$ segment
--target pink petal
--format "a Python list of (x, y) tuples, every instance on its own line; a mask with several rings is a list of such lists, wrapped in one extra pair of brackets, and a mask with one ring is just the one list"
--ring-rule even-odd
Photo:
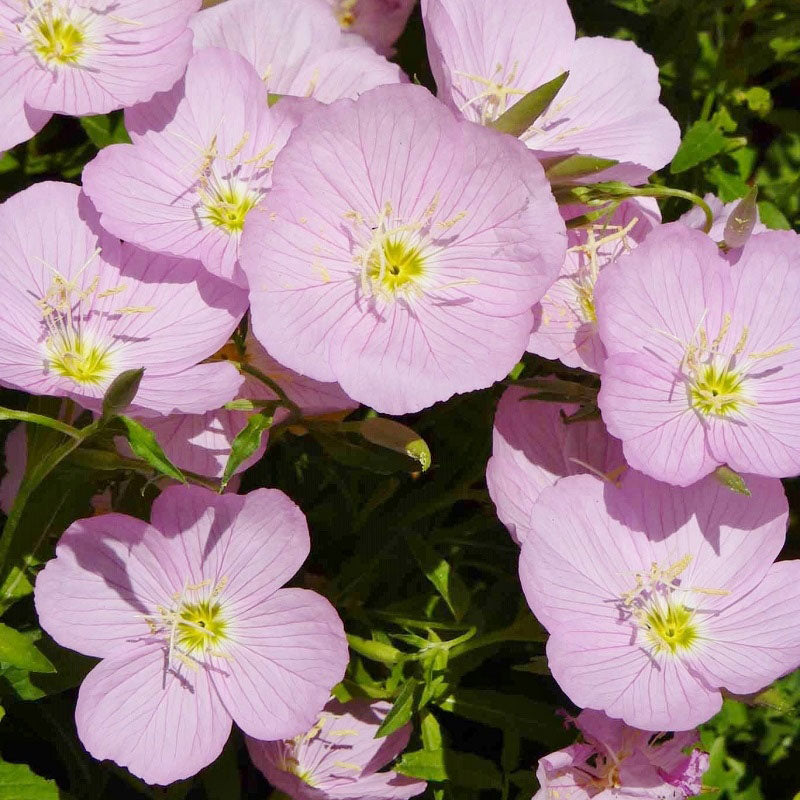
[(91, 755), (98, 760), (111, 759), (148, 783), (165, 785), (193, 775), (216, 759), (221, 752), (230, 733), (231, 719), (222, 706), (211, 685), (208, 674), (204, 669), (190, 670), (181, 665), (179, 674), (165, 670), (166, 653), (162, 645), (144, 645), (104, 660), (89, 673), (81, 685), (76, 708), (76, 721), (79, 738)]
[[(542, 0), (534, 4), (521, 0), (506, 0), (502, 6), (489, 4), (480, 0), (422, 0), (422, 10), (428, 44), (429, 58), (438, 89), (438, 96), (455, 110), (461, 110), (469, 120), (481, 121), (482, 102), (468, 102), (487, 90), (486, 80), (505, 83), (523, 92), (529, 92), (568, 69), (575, 36), (575, 25), (565, 0)], [(509, 107), (521, 97), (517, 94), (509, 97)], [(469, 76), (476, 76), (484, 80), (476, 80)]]
[(331, 688), (343, 677), (348, 660), (347, 645), (341, 621), (329, 602), (316, 593), (300, 589), (283, 589), (266, 598), (259, 592), (257, 604), (240, 593), (232, 609), (233, 625), (230, 651), (231, 661), (220, 659), (211, 676), (217, 692), (239, 727), (248, 735), (263, 740), (291, 738), (306, 731), (312, 726), (330, 695)]
[(167, 557), (164, 538), (144, 522), (121, 514), (106, 514), (74, 522), (62, 536), (56, 549), (56, 555), (37, 576), (34, 599), (40, 624), (60, 644), (88, 655), (103, 657), (136, 647), (136, 642), (148, 636), (151, 631), (145, 618), (156, 613), (156, 606), (180, 586), (179, 568)]
[(720, 686), (739, 694), (750, 694), (758, 691), (800, 665), (800, 626), (797, 621), (800, 610), (800, 561), (793, 560), (775, 563), (757, 587), (739, 600), (732, 603), (707, 621), (707, 640), (704, 644), (702, 664), (697, 667), (699, 674), (710, 686)]
[(308, 555), (310, 545), (305, 517), (298, 507), (282, 492), (272, 489), (258, 489), (245, 495), (218, 494), (197, 486), (172, 486), (163, 491), (153, 504), (151, 515), (152, 525), (163, 534), (165, 548), (186, 565), (187, 573), (183, 578), (194, 584), (210, 579), (212, 586), (227, 578), (224, 596), (226, 605), (235, 604), (243, 613), (269, 597), (295, 573)]
[(713, 470), (720, 463), (708, 450), (703, 422), (689, 403), (686, 386), (678, 372), (652, 356), (636, 353), (623, 353), (608, 357), (605, 363), (598, 403), (610, 433), (622, 440), (625, 457), (630, 466), (658, 479), (680, 486), (688, 486)]

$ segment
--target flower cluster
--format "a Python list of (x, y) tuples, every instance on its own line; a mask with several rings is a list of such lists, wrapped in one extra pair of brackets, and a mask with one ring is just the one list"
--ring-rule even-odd
[[(581, 712), (573, 721), (583, 739), (540, 760), (538, 798), (641, 797), (682, 799), (698, 792), (707, 762), (693, 730), (720, 710), (723, 691), (751, 695), (800, 665), (800, 561), (779, 560), (789, 513), (780, 478), (800, 474), (800, 249), (796, 233), (769, 231), (743, 208), (707, 198), (715, 217), (707, 227), (696, 211), (665, 225), (652, 192), (634, 189), (674, 156), (679, 140), (678, 125), (660, 101), (653, 59), (631, 42), (579, 36), (565, 0), (422, 0), (421, 11), (438, 96), (413, 83), (389, 60), (414, 4), (401, 0), (227, 0), (201, 12), (196, 0), (0, 0), (0, 148), (8, 149), (41, 129), (51, 114), (96, 115), (122, 108), (130, 142), (105, 146), (83, 170), (82, 184), (39, 182), (0, 204), (0, 384), (21, 392), (67, 399), (72, 424), (82, 411), (119, 437), (107, 399), (122, 375), (144, 368), (122, 421), (151, 431), (155, 456), (202, 484), (243, 471), (260, 459), (269, 444), (251, 426), (335, 425), (362, 404), (379, 413), (407, 414), (520, 375), (498, 401), (486, 480), (499, 517), (519, 546), (521, 592), (548, 634), (548, 670)], [(41, 626), (57, 643), (100, 660), (81, 684), (76, 711), (78, 736), (94, 758), (113, 760), (149, 783), (166, 784), (195, 774), (221, 754), (233, 722), (245, 733), (251, 758), (274, 786), (298, 800), (414, 797), (425, 782), (384, 768), (406, 748), (410, 725), (375, 738), (391, 708), (389, 703), (331, 699), (349, 663), (341, 612), (313, 590), (284, 587), (310, 554), (306, 516), (281, 490), (259, 488), (244, 494), (169, 484), (153, 502), (149, 522), (122, 513), (101, 514), (72, 523), (35, 581), (35, 603)], [(22, 426), (9, 435), (1, 506), (10, 514), (30, 459)], [(511, 132), (508, 117), (545, 86), (553, 94)], [(590, 178), (609, 191), (603, 202), (568, 192)], [(143, 450), (132, 440), (111, 455), (128, 465)], [(745, 489), (737, 495), (715, 478), (720, 467)]]

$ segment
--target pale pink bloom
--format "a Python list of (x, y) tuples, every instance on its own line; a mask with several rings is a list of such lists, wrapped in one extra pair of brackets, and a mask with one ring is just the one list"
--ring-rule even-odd
[(281, 741), (257, 741), (248, 737), (247, 746), (254, 763), (265, 775), (271, 784), (294, 800), (402, 800), (419, 794), (426, 789), (426, 782), (402, 776), (392, 771), (377, 772), (401, 753), (407, 745), (411, 731), (410, 725), (406, 725), (385, 737), (375, 739), (375, 734), (391, 707), (389, 703), (356, 699), (344, 704), (331, 699), (311, 729), (292, 739)]
[(346, 32), (359, 35), (365, 39), (381, 53), (388, 54), (392, 53), (392, 47), (404, 30), (416, 0), (327, 0), (334, 12), (335, 17), (342, 29)]
[(83, 171), (84, 189), (100, 212), (102, 225), (117, 236), (153, 251), (199, 260), (210, 271), (229, 280), (244, 281), (238, 266), (239, 241), (246, 217), (263, 199), (269, 186), (272, 163), (296, 123), (297, 104), (282, 103), (272, 109), (267, 106), (267, 90), (250, 65), (240, 56), (227, 50), (209, 48), (194, 55), (189, 63), (184, 80), (169, 93), (157, 95), (151, 102), (128, 110), (125, 117), (134, 143), (105, 147)]
[[(191, 53), (192, 34), (188, 27), (189, 18), (200, 7), (200, 0), (0, 0), (0, 96), (14, 108), (22, 108), (23, 101), (29, 108), (78, 116), (104, 113), (149, 99), (157, 92), (169, 89), (181, 76)], [(47, 116), (37, 115), (30, 123), (35, 132)]]
[(364, 91), (380, 85), (403, 82), (406, 78), (398, 66), (389, 62), (356, 37), (344, 36), (330, 11), (328, 0), (228, 0), (218, 6), (205, 10), (194, 17), (192, 24), (195, 34), (195, 47), (224, 47), (239, 53), (251, 63), (270, 93), (313, 98), (326, 103), (345, 97), (355, 98)]
[(4, 454), (4, 473), (0, 485), (0, 509), (3, 513), (8, 514), (16, 497), (26, 468), (27, 458), (27, 443), (26, 426), (18, 423), (8, 434), (5, 441)]
[(687, 730), (709, 719), (721, 708), (723, 688), (735, 694), (752, 694), (800, 665), (800, 561), (774, 562), (785, 540), (788, 508), (780, 480), (746, 476), (752, 497), (735, 494), (711, 477), (682, 490), (630, 470), (622, 478), (620, 487), (591, 475), (568, 476), (542, 492), (532, 511), (529, 534), (523, 539), (520, 566), (521, 584), (533, 612), (550, 633), (547, 650), (550, 671), (563, 690), (577, 706), (605, 711), (609, 716), (645, 730)]
[(230, 733), (232, 719), (246, 734), (263, 739), (289, 738), (309, 729), (343, 674), (348, 658), (345, 634), (335, 610), (321, 595), (303, 589), (281, 588), (301, 566), (309, 551), (308, 529), (302, 511), (280, 491), (260, 489), (245, 495), (219, 495), (195, 486), (167, 487), (152, 506), (151, 524), (116, 513), (75, 522), (61, 538), (54, 558), (36, 578), (35, 601), (40, 623), (60, 645), (103, 659), (82, 682), (76, 708), (77, 733), (86, 748), (96, 759), (112, 759), (149, 783), (166, 784), (192, 775), (218, 757)]
[(135, 403), (143, 413), (198, 413), (220, 406), (235, 396), (242, 379), (230, 364), (199, 364), (223, 345), (246, 309), (245, 293), (206, 272), (199, 263), (149, 254), (120, 242), (99, 228), (97, 213), (76, 185), (43, 181), (17, 194), (0, 206), (0, 236), (4, 256), (0, 263), (0, 318), (3, 322), (3, 346), (0, 350), (0, 384), (37, 394), (71, 397), (87, 408), (99, 410), (100, 399), (114, 378), (122, 371), (146, 367)]
[(489, 0), (421, 0), (430, 62), (441, 99), (473, 121), (487, 125), (529, 92), (568, 70), (571, 74), (550, 105), (520, 139), (543, 158), (579, 153), (618, 160), (621, 166), (602, 172), (602, 177), (640, 182), (670, 161), (680, 142), (679, 126), (659, 101), (658, 69), (652, 58), (631, 42), (601, 38), (575, 38), (575, 25), (565, 0), (505, 0), (502, 4)]
[(728, 264), (710, 238), (677, 222), (655, 229), (639, 247), (604, 270), (596, 284), (595, 299), (600, 335), (608, 353), (603, 370), (599, 404), (610, 433), (622, 440), (628, 464), (654, 477), (678, 485), (691, 484), (723, 463), (741, 472), (781, 477), (800, 473), (800, 273), (800, 249), (795, 232), (771, 231), (750, 237), (735, 265)]
[(272, 188), (262, 211), (249, 219), (243, 240), (242, 263), (250, 282), (253, 331), (274, 358), (291, 369), (320, 381), (337, 381), (349, 396), (382, 412), (400, 414), (419, 410), (456, 393), (483, 388), (504, 377), (523, 354), (533, 322), (532, 307), (555, 279), (566, 249), (564, 228), (538, 160), (512, 138), (459, 119), (420, 86), (384, 86), (364, 94), (356, 101), (343, 100), (306, 116), (276, 163)]
[[(708, 769), (709, 755), (694, 748), (699, 742), (697, 730), (675, 733), (645, 731), (630, 727), (618, 720), (611, 719), (601, 712), (586, 709), (569, 721), (575, 725), (582, 735), (582, 741), (540, 759), (537, 777), (541, 787), (533, 800), (604, 800), (614, 798), (646, 798), (650, 800), (683, 800), (702, 791), (702, 774)], [(683, 752), (691, 747), (689, 755)]]
[(607, 474), (613, 479), (624, 465), (621, 444), (608, 434), (602, 422), (596, 420), (565, 424), (563, 416), (578, 411), (578, 406), (526, 399), (534, 391), (521, 386), (512, 386), (505, 391), (498, 404), (494, 422), (492, 455), (487, 464), (486, 481), (499, 518), (508, 529), (515, 542), (519, 543), (528, 530), (531, 511), (541, 492), (563, 476), (587, 472)]
[(548, 290), (535, 310), (535, 325), (527, 350), (549, 359), (558, 359), (569, 367), (580, 367), (592, 372), (600, 372), (606, 354), (597, 331), (597, 319), (594, 304), (594, 285), (602, 269), (621, 255), (633, 249), (660, 221), (660, 214), (656, 201), (645, 199), (638, 201), (625, 201), (612, 216), (568, 231), (568, 252), (559, 278)]
[[(221, 477), (229, 457), (233, 440), (245, 426), (252, 412), (219, 409), (200, 415), (176, 415), (148, 422), (171, 461), (180, 468), (211, 477)], [(292, 372), (272, 359), (254, 337), (247, 335), (244, 361), (274, 380), (298, 406), (305, 418), (353, 410), (358, 406), (334, 383), (321, 383)], [(256, 377), (243, 373), (244, 380), (237, 398), (257, 401), (276, 401), (279, 397)], [(236, 472), (242, 472), (261, 458), (268, 442), (268, 432), (264, 432), (259, 448), (237, 468)], [(284, 407), (279, 407), (274, 414), (275, 424), (284, 421), (289, 413)]]
[[(703, 198), (711, 209), (713, 216), (713, 224), (708, 234), (715, 242), (723, 243), (726, 224), (730, 216), (739, 204), (741, 200), (735, 200), (725, 205), (718, 197), (708, 192)], [(691, 209), (682, 215), (678, 220), (689, 227), (699, 230), (703, 230), (706, 223), (706, 218), (702, 209), (695, 204)], [(756, 221), (752, 231), (753, 234), (765, 232), (769, 229), (760, 220), (760, 216), (756, 208)]]

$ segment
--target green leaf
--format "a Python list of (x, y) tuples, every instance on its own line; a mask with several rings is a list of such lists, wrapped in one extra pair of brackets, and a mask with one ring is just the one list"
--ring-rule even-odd
[(670, 166), (670, 172), (677, 175), (713, 157), (723, 151), (726, 145), (726, 138), (717, 127), (707, 121), (701, 120), (696, 122), (688, 129)]
[(577, 154), (558, 160), (553, 163), (546, 164), (545, 173), (551, 184), (562, 183), (573, 179), (591, 177), (602, 171), (618, 164), (617, 160)]
[(82, 117), (78, 120), (92, 143), (99, 149), (118, 143), (130, 143), (131, 141), (124, 124), (124, 115), (120, 112), (110, 114)]
[(410, 721), (418, 705), (420, 682), (414, 678), (409, 678), (406, 682), (390, 710), (375, 734), (375, 738), (385, 737), (398, 730)]
[(730, 202), (744, 196), (749, 191), (750, 187), (742, 178), (737, 175), (726, 172), (719, 164), (715, 164), (712, 168), (708, 170), (707, 176), (711, 181), (717, 185), (720, 198), (725, 202)]
[(447, 749), (414, 751), (405, 753), (395, 767), (396, 771), (404, 775), (431, 781), (450, 781), (455, 785), (469, 787), (475, 789), (500, 789), (502, 785), (502, 777), (494, 763), (478, 756)]
[(135, 420), (120, 414), (119, 418), (125, 426), (129, 443), (136, 456), (143, 460), (159, 472), (182, 483), (186, 483), (185, 477), (169, 460), (158, 443), (154, 433)]
[(758, 201), (758, 209), (761, 222), (769, 228), (779, 230), (791, 230), (792, 226), (786, 217), (774, 203), (766, 201)]
[(553, 706), (524, 697), (490, 690), (474, 689), (458, 689), (436, 703), (440, 708), (470, 720), (501, 729), (509, 728), (517, 731), (521, 736), (554, 747), (563, 745), (566, 738), (560, 726), (554, 722), (555, 716)]
[(231, 451), (225, 467), (221, 482), (221, 488), (225, 487), (239, 466), (253, 454), (260, 446), (264, 432), (271, 426), (274, 416), (258, 413), (251, 416), (244, 427), (237, 435), (231, 445)]
[(489, 125), (491, 127), (501, 132), (519, 136), (531, 127), (538, 117), (545, 111), (562, 87), (569, 76), (569, 72), (567, 71), (523, 96), (520, 100)]
[(437, 750), (442, 749), (443, 743), (443, 739), (440, 725), (434, 714), (429, 709), (424, 709), (420, 714), (420, 733), (425, 750)]
[(429, 546), (419, 534), (410, 534), (407, 540), (409, 546), (421, 569), (448, 605), (456, 621), (460, 621), (468, 609), (470, 602), (470, 593), (466, 586), (448, 562)]
[(0, 662), (32, 672), (50, 673), (55, 672), (55, 666), (39, 651), (28, 637), (16, 630), (0, 622)]
[(68, 796), (60, 790), (55, 782), (41, 777), (32, 771), (27, 764), (14, 764), (0, 760), (0, 800), (66, 800)]
[(112, 382), (106, 391), (102, 403), (102, 417), (109, 417), (124, 411), (133, 401), (138, 391), (145, 370), (143, 368), (127, 370), (119, 374)]

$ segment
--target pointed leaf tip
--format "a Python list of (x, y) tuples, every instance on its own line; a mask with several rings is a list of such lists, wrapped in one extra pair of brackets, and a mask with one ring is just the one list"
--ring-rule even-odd
[(507, 133), (517, 137), (530, 128), (536, 120), (548, 107), (563, 86), (569, 76), (569, 71), (565, 71), (552, 80), (545, 83), (523, 96), (520, 100), (489, 125), (502, 133)]

